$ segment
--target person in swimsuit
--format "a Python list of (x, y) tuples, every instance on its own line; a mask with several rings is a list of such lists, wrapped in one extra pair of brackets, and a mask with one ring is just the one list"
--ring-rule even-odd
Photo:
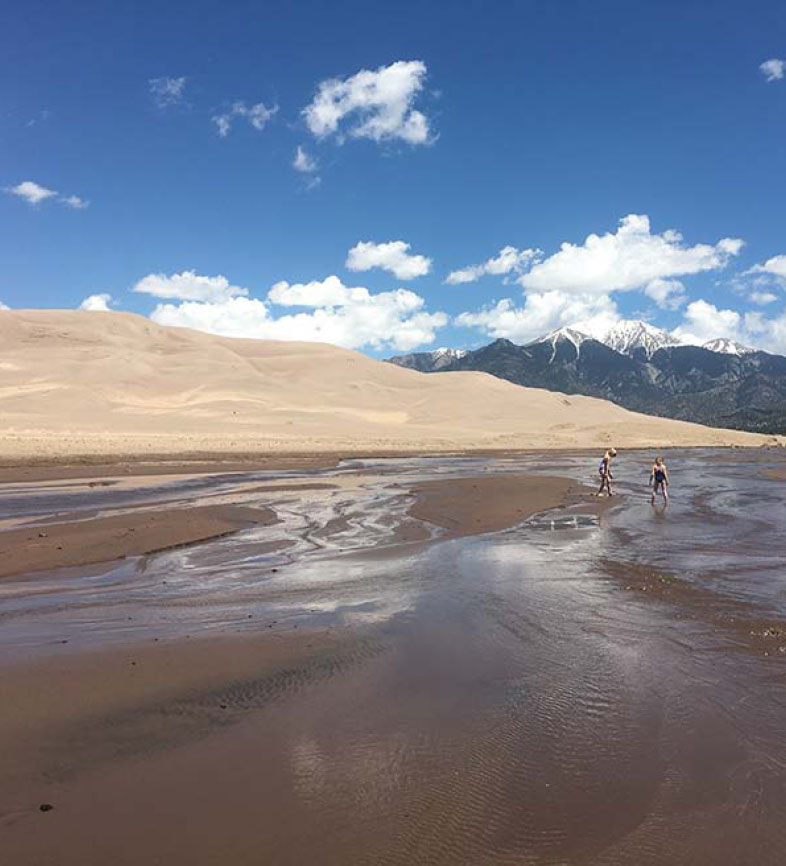
[(667, 490), (669, 482), (667, 469), (662, 457), (657, 456), (651, 470), (650, 481), (652, 488), (651, 504), (655, 505), (656, 495), (659, 488), (661, 490), (664, 505), (668, 505), (668, 495)]
[(617, 454), (616, 449), (613, 447), (606, 451), (601, 461), (599, 469), (600, 481), (600, 485), (599, 489), (595, 495), (598, 496), (602, 495), (604, 488), (607, 492), (608, 496), (612, 496), (613, 492), (611, 486), (611, 481), (613, 477), (611, 470), (611, 461)]

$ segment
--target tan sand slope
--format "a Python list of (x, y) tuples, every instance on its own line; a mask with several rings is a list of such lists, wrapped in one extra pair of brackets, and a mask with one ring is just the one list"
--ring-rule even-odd
[(651, 445), (761, 445), (775, 439), (638, 415), (601, 400), (520, 387), (482, 373), (422, 374), (368, 358), (362, 354), (323, 344), (229, 339), (187, 330), (162, 327), (131, 313), (48, 311), (0, 311), (0, 447), (5, 458), (89, 455), (126, 455), (202, 453), (432, 450), (597, 447), (611, 442), (628, 447)]

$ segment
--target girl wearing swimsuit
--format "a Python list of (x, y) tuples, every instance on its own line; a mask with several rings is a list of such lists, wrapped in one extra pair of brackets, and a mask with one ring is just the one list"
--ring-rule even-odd
[(668, 495), (667, 490), (669, 483), (667, 469), (662, 457), (655, 458), (655, 462), (651, 470), (650, 481), (652, 488), (651, 504), (654, 505), (659, 487), (662, 494), (664, 505), (668, 505)]
[(615, 448), (610, 448), (604, 455), (599, 467), (600, 485), (599, 489), (595, 495), (600, 496), (606, 489), (608, 497), (613, 495), (611, 484), (613, 477), (611, 470), (611, 459), (615, 457), (617, 453)]

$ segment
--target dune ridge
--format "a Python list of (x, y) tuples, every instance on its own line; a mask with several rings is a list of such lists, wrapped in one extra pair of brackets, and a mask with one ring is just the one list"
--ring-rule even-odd
[(481, 372), (423, 374), (369, 358), (363, 354), (324, 344), (224, 338), (189, 330), (163, 327), (130, 313), (41, 310), (0, 311), (0, 447), (6, 459), (160, 455), (372, 452), (582, 448), (618, 444), (625, 447), (782, 444), (784, 438), (717, 429), (636, 414), (603, 400), (519, 387)]

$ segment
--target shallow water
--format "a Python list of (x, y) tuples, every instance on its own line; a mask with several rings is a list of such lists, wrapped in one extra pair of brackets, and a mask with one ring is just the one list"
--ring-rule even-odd
[[(517, 528), (486, 536), (394, 546), (390, 528), (406, 505), (400, 491), (375, 484), (355, 495), (342, 490), (283, 513), (284, 524), (87, 574), (48, 574), (0, 585), (0, 647), (6, 659), (160, 636), (253, 630), (268, 622), (360, 628), (378, 647), (359, 663), (314, 678), (277, 701), (248, 698), (266, 689), (245, 687), (222, 698), (234, 711), (232, 723), (191, 744), (138, 761), (132, 775), (115, 765), (96, 775), (74, 802), (91, 803), (94, 839), (61, 862), (98, 862), (111, 851), (114, 862), (332, 864), (781, 864), (786, 838), (786, 482), (765, 478), (769, 462), (707, 451), (666, 455), (672, 480), (669, 508), (651, 506), (646, 486), (650, 455), (621, 455), (615, 468), (620, 496), (598, 521), (576, 509), (535, 516)], [(593, 482), (595, 461), (584, 456), (517, 460), (365, 461), (337, 471), (396, 469), (390, 479), (529, 469)], [(100, 810), (130, 810), (146, 834), (116, 822), (102, 835)], [(288, 549), (257, 555), (260, 542), (293, 541)], [(201, 719), (199, 695), (178, 710)], [(323, 531), (339, 515), (345, 518), (337, 532)], [(195, 837), (194, 820), (211, 830)], [(119, 736), (105, 723), (99, 737)]]

